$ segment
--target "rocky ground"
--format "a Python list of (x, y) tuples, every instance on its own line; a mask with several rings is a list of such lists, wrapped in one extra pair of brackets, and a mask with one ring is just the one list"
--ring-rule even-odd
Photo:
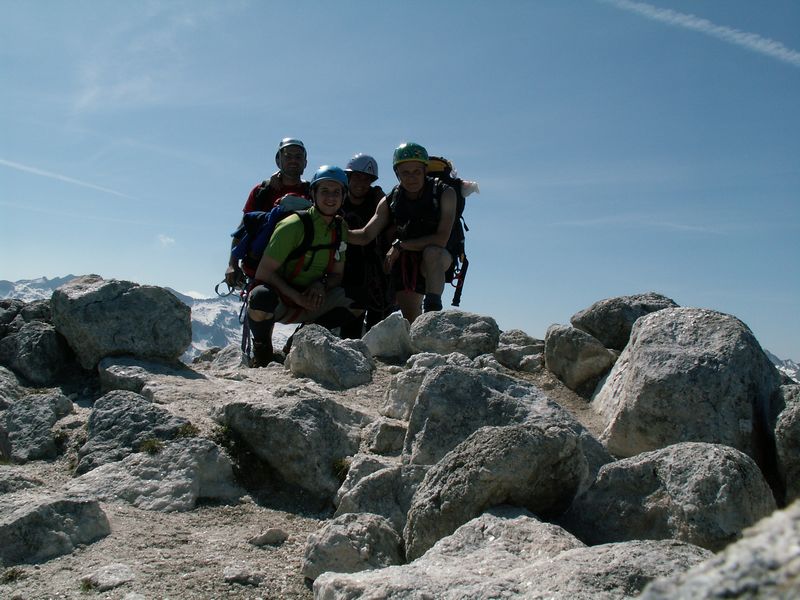
[[(0, 597), (24, 599), (59, 598), (239, 598), (309, 599), (313, 593), (299, 572), (306, 539), (333, 511), (309, 504), (305, 498), (268, 489), (252, 490), (239, 503), (227, 505), (203, 505), (187, 513), (161, 513), (136, 509), (127, 504), (103, 503), (113, 533), (100, 541), (40, 565), (24, 565), (5, 570), (0, 577)], [(306, 380), (296, 380), (279, 365), (257, 370), (247, 369), (226, 378), (213, 377), (199, 364), (195, 370), (206, 377), (190, 379), (160, 375), (150, 385), (156, 401), (196, 425), (202, 436), (214, 437), (218, 432), (209, 410), (258, 387), (281, 388), (316, 385)], [(556, 401), (573, 413), (593, 434), (599, 434), (599, 421), (583, 400), (561, 384), (552, 374), (543, 369), (535, 373), (514, 374), (538, 385)], [(380, 363), (371, 383), (342, 392), (329, 392), (339, 402), (375, 416), (395, 367)], [(81, 428), (71, 432), (71, 448), (58, 461), (0, 467), (18, 470), (43, 482), (46, 489), (55, 492), (70, 479)], [(104, 567), (116, 564), (127, 565), (136, 579), (104, 592), (83, 579)], [(98, 390), (81, 382), (68, 391), (77, 394), (75, 423), (83, 423), (89, 414), (89, 400)], [(288, 535), (283, 544), (258, 546), (248, 541), (270, 529), (280, 529)]]

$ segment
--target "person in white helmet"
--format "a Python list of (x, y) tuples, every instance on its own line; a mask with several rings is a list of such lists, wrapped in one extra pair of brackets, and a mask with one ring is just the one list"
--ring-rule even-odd
[[(394, 311), (394, 299), (389, 277), (383, 271), (383, 257), (388, 250), (390, 241), (380, 234), (375, 240), (364, 246), (348, 245), (343, 284), (349, 297), (355, 300), (356, 304), (365, 309), (365, 318), (350, 324), (352, 328), (341, 332), (343, 338), (359, 338), (374, 325), (385, 318)], [(342, 212), (348, 227), (352, 229), (362, 228), (368, 223), (375, 213), (376, 208), (384, 193), (380, 186), (374, 184), (378, 178), (378, 166), (376, 160), (370, 155), (359, 153), (349, 160), (345, 169), (349, 182), (349, 192), (343, 206)]]

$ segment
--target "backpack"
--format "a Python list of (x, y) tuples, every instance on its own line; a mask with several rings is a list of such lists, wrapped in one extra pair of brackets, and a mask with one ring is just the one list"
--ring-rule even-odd
[[(338, 249), (342, 237), (341, 228), (341, 220), (337, 217), (334, 242), (313, 246), (314, 229), (311, 217), (307, 209), (312, 205), (310, 201), (294, 196), (284, 196), (278, 205), (268, 211), (255, 211), (244, 214), (241, 225), (230, 236), (239, 241), (230, 253), (240, 261), (243, 272), (251, 279), (255, 276), (256, 269), (278, 223), (292, 214), (297, 214), (303, 224), (304, 232), (302, 242), (288, 254), (286, 261), (303, 258), (308, 251), (331, 250)], [(304, 259), (295, 268), (295, 276), (303, 266)], [(310, 267), (310, 261), (306, 267)]]

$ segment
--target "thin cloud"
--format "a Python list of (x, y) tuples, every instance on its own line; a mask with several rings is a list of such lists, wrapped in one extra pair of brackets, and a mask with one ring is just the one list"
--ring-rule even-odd
[(600, 0), (624, 10), (673, 26), (681, 27), (703, 33), (744, 48), (776, 59), (795, 67), (800, 67), (800, 52), (788, 48), (778, 41), (762, 37), (756, 34), (745, 32), (732, 28), (715, 24), (708, 20), (691, 14), (682, 13), (669, 9), (662, 9), (645, 3), (628, 0)]
[(177, 243), (175, 239), (164, 234), (158, 234), (158, 241), (161, 246), (165, 248), (173, 246)]
[(91, 183), (36, 168), (0, 158), (0, 165), (16, 170), (47, 178), (53, 179), (74, 185), (80, 186), (110, 194), (127, 199), (136, 200), (133, 197), (118, 191)]

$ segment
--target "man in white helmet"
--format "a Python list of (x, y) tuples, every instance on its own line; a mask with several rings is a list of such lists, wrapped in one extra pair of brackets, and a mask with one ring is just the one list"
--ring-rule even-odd
[[(383, 257), (389, 247), (390, 241), (379, 235), (377, 239), (364, 246), (348, 245), (343, 284), (349, 297), (355, 300), (358, 306), (365, 308), (365, 319), (352, 323), (353, 330), (342, 331), (342, 337), (351, 338), (359, 338), (374, 325), (385, 318), (394, 311), (394, 300), (389, 278), (383, 271)], [(359, 153), (349, 160), (345, 169), (349, 182), (349, 192), (342, 209), (345, 221), (350, 229), (362, 228), (371, 220), (384, 193), (380, 186), (374, 185), (378, 178), (378, 164), (372, 156)]]

